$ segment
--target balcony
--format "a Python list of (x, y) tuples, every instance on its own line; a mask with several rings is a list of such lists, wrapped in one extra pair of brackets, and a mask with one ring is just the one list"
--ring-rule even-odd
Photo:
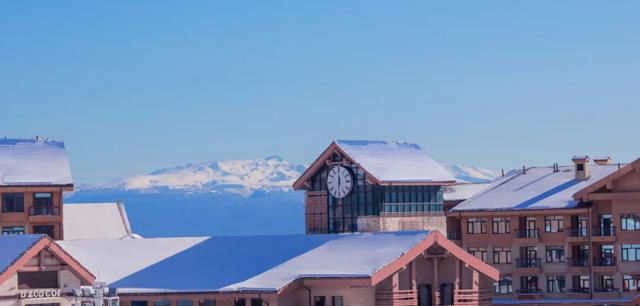
[(589, 266), (589, 262), (588, 258), (569, 258), (568, 261), (571, 267), (587, 267)]
[(615, 239), (616, 233), (616, 228), (613, 226), (610, 226), (606, 227), (596, 227), (592, 228), (592, 230), (591, 234), (594, 239), (594, 241), (610, 241)]
[(608, 256), (606, 257), (594, 258), (594, 260), (593, 265), (596, 266), (603, 267), (607, 267), (616, 266), (617, 263), (616, 258), (617, 257), (612, 256)]
[(457, 240), (461, 240), (461, 234), (458, 232), (447, 232), (447, 239), (454, 241)]
[(589, 289), (590, 288), (568, 288), (566, 292), (568, 293), (577, 294), (588, 294), (590, 292)]
[(516, 260), (516, 264), (518, 268), (540, 268), (541, 266), (541, 259), (539, 258), (526, 258), (524, 259), (518, 259)]
[(526, 229), (524, 230), (518, 230), (514, 231), (515, 235), (515, 237), (521, 239), (534, 238), (538, 238), (539, 236), (539, 230), (537, 229)]
[(49, 206), (44, 206), (40, 207), (30, 207), (29, 212), (29, 216), (59, 216), (60, 212), (59, 207)]
[(602, 288), (594, 288), (593, 292), (596, 293), (616, 293), (620, 292), (620, 290), (619, 288), (609, 287), (604, 287)]
[(571, 228), (567, 231), (567, 235), (570, 237), (585, 237), (585, 239), (588, 235), (587, 230), (586, 228)]
[(384, 290), (378, 290), (375, 294), (376, 302), (376, 306), (417, 306), (417, 290), (400, 290), (396, 291)]

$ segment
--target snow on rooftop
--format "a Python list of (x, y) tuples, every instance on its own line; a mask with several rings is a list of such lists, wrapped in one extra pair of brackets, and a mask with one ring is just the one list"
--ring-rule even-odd
[(198, 290), (209, 291), (240, 291), (247, 290), (276, 291), (299, 277), (368, 277), (412, 248), (425, 238), (430, 232), (398, 232), (394, 233), (359, 233), (324, 235), (239, 236), (235, 237), (189, 238), (161, 238), (134, 240), (90, 240), (62, 241), (61, 245), (100, 279), (109, 283), (112, 288), (127, 288), (128, 293), (143, 290), (180, 291)]
[(412, 143), (396, 141), (376, 141), (354, 140), (336, 140), (335, 143), (366, 170), (378, 179), (385, 182), (438, 182), (455, 181), (455, 178), (441, 165), (430, 157), (419, 145)]
[(128, 218), (123, 203), (64, 203), (64, 214), (63, 227), (65, 240), (92, 239), (113, 239), (136, 238), (131, 230)]
[(489, 187), (451, 209), (451, 211), (467, 211), (516, 210), (539, 209), (570, 208), (576, 207), (579, 203), (573, 199), (573, 195), (580, 190), (592, 184), (602, 178), (618, 170), (618, 165), (603, 165), (589, 164), (590, 177), (583, 181), (575, 179), (575, 166), (560, 166), (558, 172), (554, 172), (552, 167), (536, 167), (527, 169), (525, 174), (520, 171), (514, 173), (493, 183)]
[(95, 275), (98, 281), (103, 281), (110, 283), (121, 279), (175, 255), (207, 239), (207, 237), (185, 237), (183, 238), (122, 239), (80, 240), (65, 240), (56, 242), (61, 246), (86, 268)]
[(445, 201), (456, 201), (465, 200), (470, 198), (476, 194), (480, 192), (491, 185), (490, 183), (463, 183), (449, 186), (445, 186), (443, 192), (443, 197)]
[(0, 185), (66, 185), (73, 184), (70, 167), (65, 150), (64, 143), (60, 141), (39, 139), (0, 139)]

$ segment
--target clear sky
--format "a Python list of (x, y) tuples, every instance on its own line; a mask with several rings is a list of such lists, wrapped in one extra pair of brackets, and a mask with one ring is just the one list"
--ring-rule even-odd
[(12, 137), (46, 136), (65, 139), (76, 183), (92, 183), (192, 162), (226, 159), (250, 159), (275, 154), (296, 163), (309, 163), (333, 138), (415, 140), (441, 163), (472, 165), (495, 169), (568, 162), (573, 154), (610, 155), (619, 162), (640, 158), (640, 1), (490, 1), (474, 1), (0, 1), (0, 134)]

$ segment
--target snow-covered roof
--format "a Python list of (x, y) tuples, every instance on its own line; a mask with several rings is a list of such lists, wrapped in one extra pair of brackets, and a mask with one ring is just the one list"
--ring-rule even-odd
[(395, 141), (340, 140), (335, 140), (336, 145), (359, 164), (368, 172), (379, 180), (385, 182), (452, 182), (456, 180), (444, 167), (434, 160), (418, 145), (414, 143)]
[(65, 240), (92, 239), (114, 239), (137, 238), (138, 236), (132, 233), (126, 211), (122, 203), (64, 203), (64, 214), (63, 227)]
[(112, 287), (135, 292), (148, 289), (170, 291), (245, 291), (250, 290), (277, 291), (299, 277), (368, 277), (404, 254), (428, 236), (431, 232), (396, 232), (392, 233), (359, 233), (324, 235), (241, 236), (235, 237), (190, 238), (161, 238), (130, 240), (90, 240), (60, 241), (61, 245), (91, 271), (102, 281), (106, 281)]
[(42, 235), (0, 235), (0, 256), (0, 274), (7, 270), (12, 265), (39, 241), (45, 237)]
[(60, 141), (40, 139), (0, 139), (0, 185), (69, 185), (73, 184), (70, 167), (65, 150), (64, 143)]
[(552, 167), (535, 167), (526, 170), (526, 174), (521, 171), (516, 172), (504, 178), (498, 180), (482, 191), (451, 209), (451, 211), (477, 211), (512, 210), (571, 208), (575, 207), (580, 203), (572, 198), (575, 193), (617, 170), (618, 165), (603, 165), (589, 164), (590, 177), (586, 180), (575, 180), (575, 166), (560, 166), (558, 172), (554, 172)]
[(444, 187), (443, 194), (443, 199), (446, 201), (456, 201), (465, 200), (470, 198), (474, 195), (478, 193), (491, 185), (490, 183), (462, 183)]

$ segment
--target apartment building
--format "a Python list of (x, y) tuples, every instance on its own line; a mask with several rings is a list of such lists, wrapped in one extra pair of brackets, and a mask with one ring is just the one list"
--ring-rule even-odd
[(5, 139), (0, 139), (0, 199), (1, 203), (0, 218), (0, 234), (4, 235), (17, 234), (45, 234), (54, 239), (64, 239), (63, 222), (63, 192), (73, 191), (73, 182), (64, 144), (64, 142), (39, 138), (31, 139)]
[(466, 251), (499, 269), (501, 276), (500, 281), (494, 284), (494, 304), (552, 304), (573, 303), (587, 305), (612, 304), (636, 305), (640, 295), (640, 159), (626, 165), (615, 164), (608, 158), (596, 158), (592, 164), (588, 156), (577, 156), (572, 159), (573, 166), (538, 167), (526, 169), (500, 179), (481, 192), (451, 209), (447, 214), (448, 231)]

